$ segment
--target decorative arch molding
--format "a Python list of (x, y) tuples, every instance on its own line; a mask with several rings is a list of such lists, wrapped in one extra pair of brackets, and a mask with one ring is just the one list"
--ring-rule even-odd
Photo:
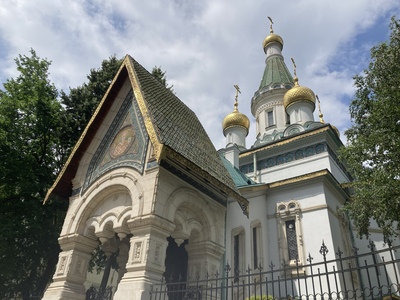
[(114, 236), (114, 233), (117, 233), (120, 238), (122, 239), (127, 236), (130, 232), (127, 222), (132, 216), (132, 208), (127, 206), (121, 211), (117, 210), (113, 210), (109, 211), (104, 214), (90, 217), (86, 222), (86, 231), (84, 235), (91, 235), (87, 232), (94, 232), (95, 235), (101, 239), (102, 237), (111, 238)]
[(224, 208), (215, 203), (208, 201), (195, 190), (188, 188), (179, 188), (173, 192), (167, 200), (164, 207), (163, 216), (166, 219), (174, 223), (176, 226), (173, 233), (170, 235), (179, 241), (178, 242), (191, 237), (197, 242), (208, 240), (223, 245), (223, 233), (221, 229), (222, 224), (220, 219), (224, 217)]
[(306, 130), (304, 128), (302, 125), (298, 124), (292, 124), (286, 128), (283, 134), (284, 136), (285, 137), (286, 137), (297, 134)]
[[(104, 229), (107, 223), (111, 221), (116, 232), (125, 228), (127, 218), (132, 218), (143, 213), (143, 189), (138, 180), (133, 173), (128, 171), (119, 169), (106, 174), (98, 179), (98, 181), (89, 188), (81, 197), (74, 200), (79, 202), (72, 214), (66, 234), (77, 233), (90, 236), (93, 230), (88, 230), (88, 224), (95, 232)], [(125, 201), (123, 206), (120, 202), (119, 204), (122, 208), (117, 209), (113, 211), (113, 204), (108, 204), (109, 211), (104, 212), (100, 215), (94, 216), (93, 214), (99, 206), (106, 204), (102, 203), (109, 201), (110, 197), (119, 197), (124, 195), (128, 200)]]
[(283, 106), (283, 99), (279, 99), (275, 100), (271, 100), (267, 102), (266, 103), (261, 105), (256, 111), (256, 116), (259, 116), (263, 111), (268, 110), (274, 107), (281, 106)]

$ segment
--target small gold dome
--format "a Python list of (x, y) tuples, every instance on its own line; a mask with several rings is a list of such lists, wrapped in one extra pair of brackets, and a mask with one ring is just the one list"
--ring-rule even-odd
[(302, 102), (307, 101), (313, 104), (315, 110), (315, 95), (313, 91), (307, 87), (301, 86), (298, 83), (298, 77), (294, 78), (295, 84), (295, 86), (286, 92), (284, 96), (284, 106), (286, 110), (290, 105), (291, 105), (297, 102), (302, 101)]
[(273, 33), (269, 33), (271, 34), (269, 35), (264, 39), (263, 44), (264, 51), (268, 44), (275, 42), (279, 43), (281, 46), (281, 51), (283, 48), (283, 39), (278, 35)]
[(250, 122), (248, 118), (245, 114), (239, 112), (235, 105), (235, 110), (231, 113), (227, 115), (224, 119), (222, 123), (222, 127), (224, 132), (224, 134), (227, 129), (238, 126), (245, 128), (247, 132), (246, 135), (247, 135), (249, 130), (250, 124)]

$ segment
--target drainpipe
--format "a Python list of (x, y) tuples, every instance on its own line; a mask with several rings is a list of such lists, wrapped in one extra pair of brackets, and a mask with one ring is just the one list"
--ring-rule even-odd
[(256, 153), (253, 154), (253, 159), (254, 173), (253, 177), (256, 182), (258, 182), (257, 177), (257, 160)]

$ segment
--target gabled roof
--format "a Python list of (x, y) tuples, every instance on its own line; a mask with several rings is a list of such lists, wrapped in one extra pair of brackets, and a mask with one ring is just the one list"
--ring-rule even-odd
[(124, 82), (129, 78), (148, 133), (154, 149), (155, 156), (158, 162), (171, 158), (169, 153), (177, 154), (180, 160), (184, 160), (200, 175), (216, 186), (228, 196), (236, 199), (243, 208), (249, 203), (240, 194), (214, 146), (194, 112), (187, 107), (178, 97), (166, 88), (143, 67), (131, 57), (127, 55), (124, 60), (118, 72), (83, 133), (55, 182), (46, 195), (45, 202), (52, 193), (66, 199), (70, 196), (72, 191), (71, 180), (75, 177), (80, 161), (90, 144), (100, 125), (102, 120), (108, 112), (114, 99)]

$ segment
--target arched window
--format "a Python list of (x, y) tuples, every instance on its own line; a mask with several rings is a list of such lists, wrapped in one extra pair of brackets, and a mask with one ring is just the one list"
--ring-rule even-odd
[(301, 226), (301, 209), (299, 203), (293, 200), (286, 202), (281, 202), (277, 204), (277, 214), (278, 228), (279, 238), (282, 242), (280, 245), (280, 256), (282, 261), (287, 264), (293, 266), (297, 264), (300, 265), (304, 264), (303, 241)]

